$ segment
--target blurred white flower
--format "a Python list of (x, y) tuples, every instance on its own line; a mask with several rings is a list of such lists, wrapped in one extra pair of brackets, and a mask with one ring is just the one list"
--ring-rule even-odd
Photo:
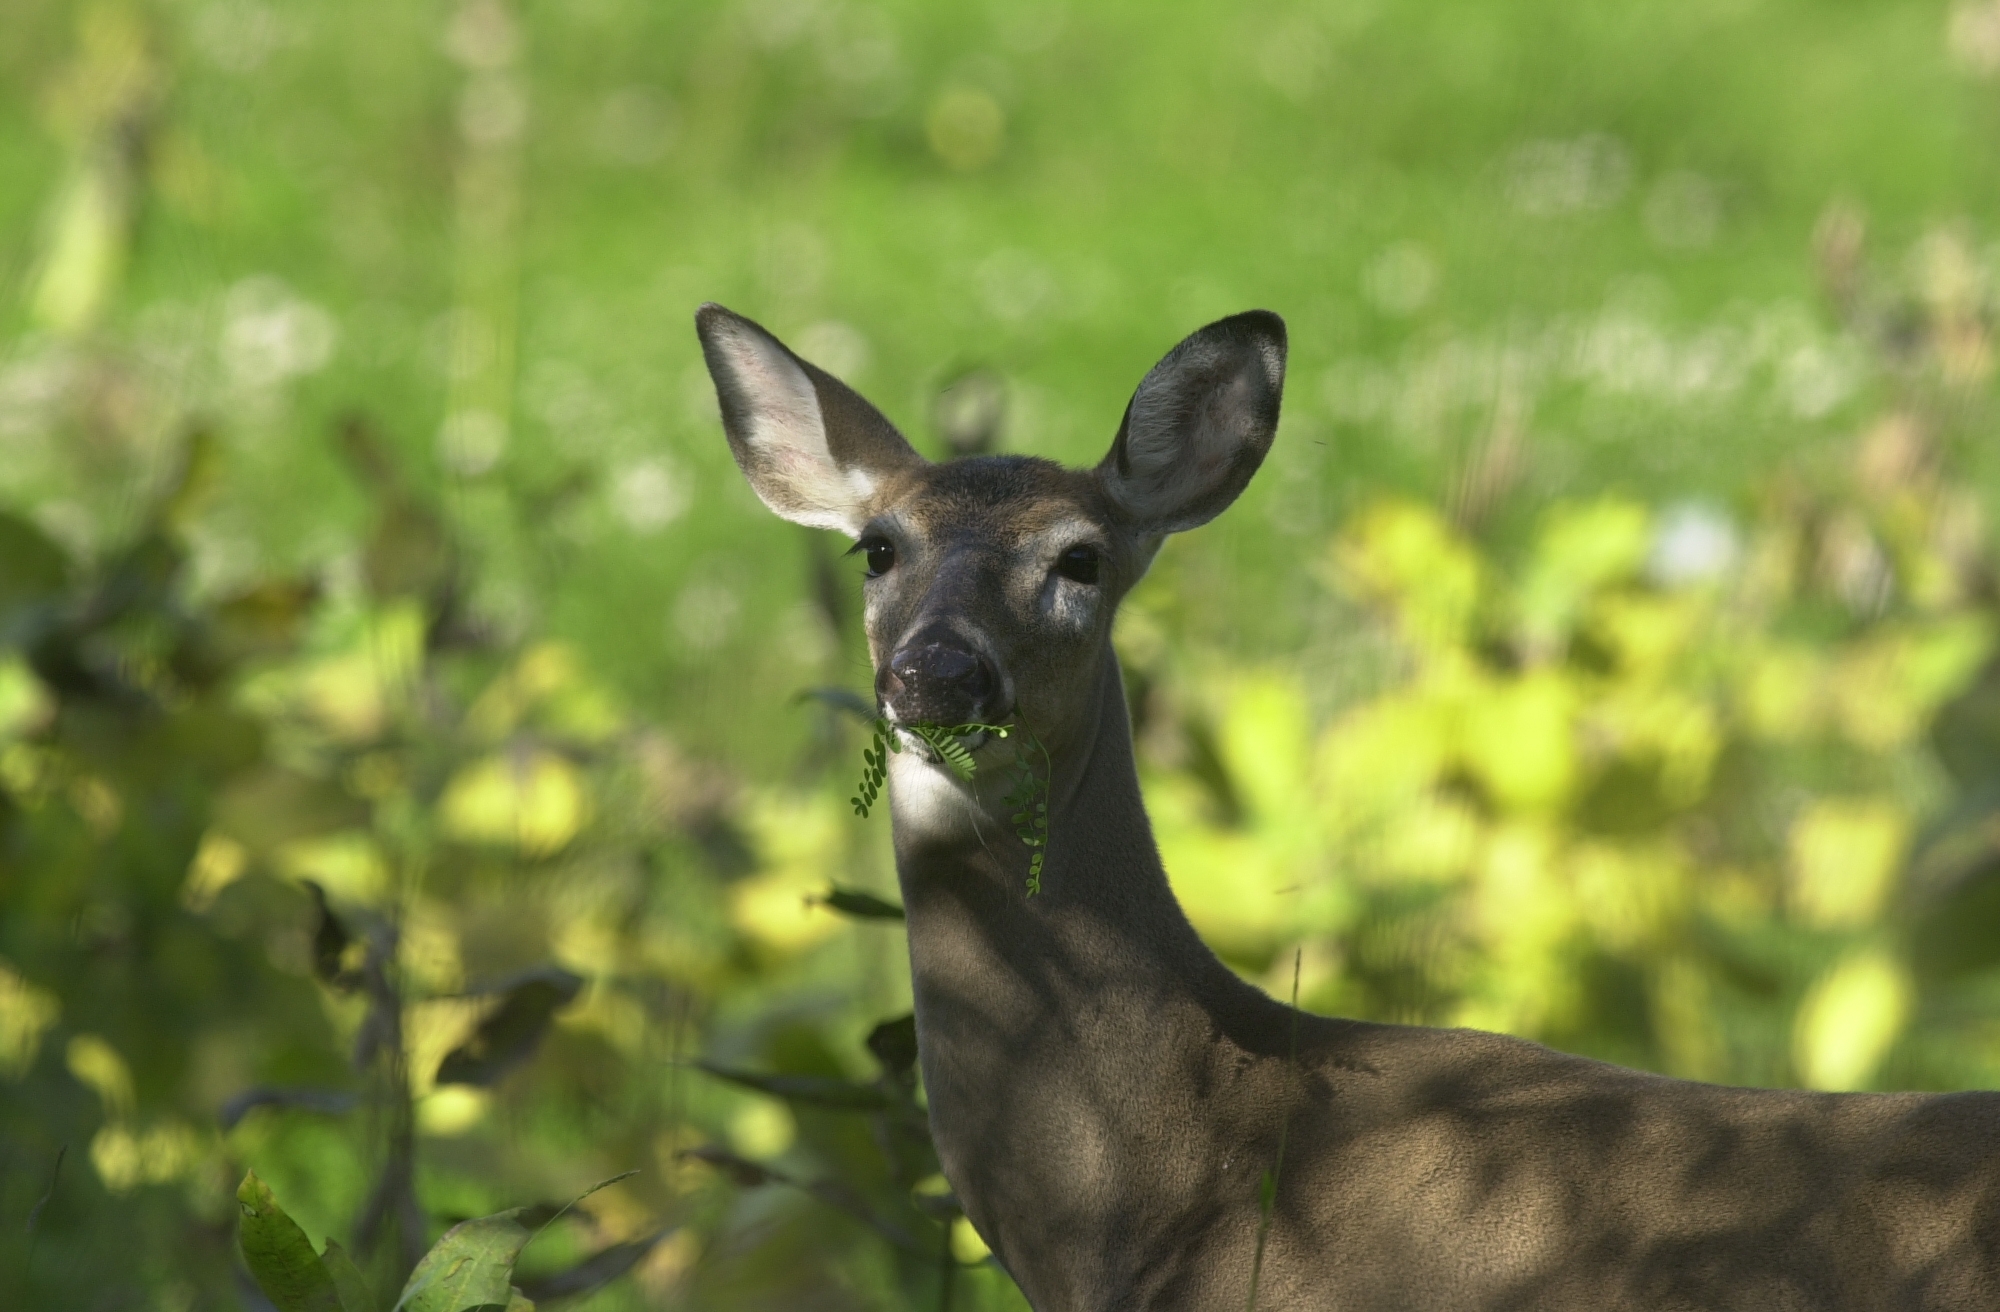
[(1424, 246), (1412, 241), (1403, 241), (1389, 247), (1372, 260), (1362, 274), (1363, 291), (1378, 308), (1394, 316), (1408, 316), (1423, 308), (1433, 298), (1440, 280), (1439, 264)]
[(1271, 30), (1263, 40), (1258, 60), (1259, 71), (1268, 84), (1295, 103), (1303, 103), (1315, 89), (1327, 61), (1327, 43), (1317, 25), (1305, 19), (1296, 19)]
[(751, 0), (742, 9), (756, 43), (768, 49), (780, 48), (800, 38), (818, 15), (820, 8), (818, 0)]
[(507, 437), (506, 424), (500, 417), (484, 409), (470, 408), (452, 414), (440, 430), (438, 437), (438, 455), (443, 464), (453, 472), (465, 477), (479, 477), (492, 470), (504, 454)]
[(275, 8), (247, 0), (220, 0), (202, 7), (193, 18), (192, 31), (194, 45), (209, 62), (227, 72), (241, 74), (255, 71), (278, 49), (297, 40)]
[(338, 338), (337, 322), (325, 309), (296, 297), (281, 279), (258, 275), (236, 283), (225, 296), (221, 351), (224, 367), (238, 386), (269, 387), (293, 377), (317, 372), (331, 360)]
[(1779, 367), (1782, 386), (1793, 413), (1801, 418), (1818, 419), (1831, 412), (1851, 395), (1857, 385), (1856, 368), (1842, 353), (1825, 344), (1814, 342), (1801, 345), (1784, 358)]
[(734, 590), (718, 581), (702, 581), (690, 585), (681, 593), (673, 608), (673, 628), (684, 643), (696, 652), (709, 652), (721, 646), (733, 631), (742, 606)]
[(943, 162), (955, 170), (968, 172), (983, 167), (997, 157), (1005, 141), (1006, 115), (998, 100), (986, 89), (969, 86), (952, 86), (944, 89), (932, 101), (925, 118), (927, 138), (933, 150)]
[(612, 500), (615, 510), (630, 528), (641, 534), (657, 532), (683, 515), (690, 504), (691, 494), (684, 476), (665, 459), (655, 458), (634, 463), (619, 474), (613, 487)]
[(1707, 502), (1689, 501), (1668, 506), (1659, 518), (1648, 562), (1648, 574), (1667, 586), (1706, 582), (1719, 578), (1734, 565), (1741, 551), (1737, 528), (1724, 512)]
[(779, 226), (760, 237), (756, 244), (755, 265), (766, 296), (796, 304), (811, 300), (821, 288), (831, 264), (831, 250), (825, 237), (812, 227), (799, 223), (788, 223)]
[(1044, 309), (1055, 299), (1057, 287), (1054, 277), (1036, 258), (1022, 250), (997, 251), (982, 261), (975, 271), (975, 277), (984, 305), (995, 317), (1010, 322), (1020, 322)]
[(1721, 207), (1716, 187), (1700, 174), (1685, 169), (1664, 174), (1649, 191), (1642, 215), (1648, 234), (1660, 245), (1671, 248), (1696, 248), (1706, 246), (1714, 240), (1720, 225)]
[(444, 50), (449, 57), (467, 68), (482, 70), (498, 69), (513, 63), (518, 56), (520, 47), (519, 31), (505, 4), (498, 0), (465, 0), (452, 16), (444, 36)]
[(1523, 213), (1545, 216), (1604, 209), (1620, 200), (1631, 181), (1632, 166), (1628, 150), (1617, 138), (1604, 133), (1589, 133), (1571, 140), (1544, 139), (1529, 142), (1514, 150), (1506, 166), (1506, 190), (1511, 203)]
[(634, 167), (649, 165), (661, 159), (675, 141), (678, 125), (672, 104), (656, 89), (643, 85), (631, 85), (610, 92), (597, 109), (591, 140), (599, 156), (611, 163)]
[(1045, 49), (1063, 34), (1069, 22), (1068, 7), (1059, 0), (1001, 0), (989, 6), (990, 15), (1002, 44), (1016, 53), (1029, 54)]
[(511, 141), (519, 137), (528, 120), (528, 104), (525, 91), (516, 79), (503, 72), (479, 73), (470, 79), (459, 100), (458, 119), (460, 131), (468, 141), (478, 145), (491, 146)]
[(833, 21), (823, 24), (818, 46), (821, 63), (830, 76), (853, 87), (860, 88), (887, 84), (901, 80), (902, 71), (894, 23), (876, 7), (842, 7), (836, 12)]
[(1953, 61), (1966, 70), (1980, 76), (1991, 76), (2000, 72), (2000, 0), (1959, 0), (1952, 7), (1947, 26), (1947, 46)]
[(867, 338), (851, 325), (835, 320), (827, 320), (811, 324), (799, 332), (795, 340), (800, 355), (835, 376), (850, 382), (865, 369), (871, 357), (871, 349)]

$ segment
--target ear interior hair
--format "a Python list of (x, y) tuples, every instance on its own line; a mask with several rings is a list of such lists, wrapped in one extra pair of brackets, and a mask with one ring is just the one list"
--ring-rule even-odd
[(1117, 436), (1097, 472), (1112, 500), (1135, 528), (1151, 536), (1181, 531), (1211, 520), (1240, 494), (1268, 452), (1278, 424), (1285, 370), (1286, 340), (1283, 320), (1268, 311), (1251, 311), (1211, 324), (1188, 337), (1149, 371), (1129, 403)]
[(696, 323), (708, 367), (716, 387), (724, 425), (734, 457), (756, 493), (773, 512), (793, 522), (858, 535), (885, 480), (898, 470), (922, 460), (880, 412), (840, 381), (797, 356), (760, 325), (711, 302), (697, 312)]

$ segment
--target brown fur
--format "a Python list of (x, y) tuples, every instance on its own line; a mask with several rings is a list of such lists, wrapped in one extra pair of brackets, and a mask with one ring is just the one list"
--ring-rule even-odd
[[(968, 1215), (1039, 1312), (1247, 1308), (1267, 1172), (1278, 1179), (1255, 1306), (1317, 1312), (1465, 1309), (1963, 1312), (2000, 1308), (2000, 1095), (1835, 1095), (1715, 1087), (1620, 1069), (1500, 1035), (1352, 1022), (1296, 1013), (1237, 978), (1201, 943), (1172, 896), (1143, 808), (1110, 625), (1118, 600), (1146, 568), (1162, 529), (1215, 513), (1249, 477), (1277, 422), (1269, 381), (1270, 325), (1243, 315), (1193, 337), (1140, 388), (1180, 388), (1152, 410), (1184, 417), (1196, 473), (1150, 474), (1155, 491), (1124, 482), (1115, 459), (1087, 474), (1015, 457), (932, 466), (894, 454), (852, 521), (895, 539), (897, 567), (868, 585), (868, 633), (878, 665), (916, 630), (950, 631), (994, 660), (1018, 714), (1051, 749), (1051, 836), (1042, 894), (1026, 896), (1026, 856), (1003, 815), (997, 767), (966, 789), (912, 750), (891, 759), (896, 852), (907, 916), (922, 1065), (938, 1152)], [(1065, 592), (1050, 570), (1069, 537), (1085, 535), (1105, 550), (1106, 575), (1094, 593)], [(992, 742), (977, 754), (995, 768), (1012, 748)]]

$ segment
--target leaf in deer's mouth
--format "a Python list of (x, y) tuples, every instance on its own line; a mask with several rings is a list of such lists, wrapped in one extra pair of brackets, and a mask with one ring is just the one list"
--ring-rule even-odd
[[(894, 724), (885, 717), (875, 720), (872, 744), (864, 750), (864, 772), (852, 804), (857, 815), (867, 818), (887, 776), (887, 752), (903, 750), (905, 744), (934, 763), (945, 765), (964, 782), (972, 781), (978, 768), (970, 753), (984, 746), (989, 738), (1015, 738), (1016, 752), (1011, 772), (1012, 787), (1004, 801), (1016, 834), (1029, 853), (1027, 892), (1031, 897), (1040, 891), (1048, 837), (1048, 798), (1053, 769), (1046, 747), (1024, 722), (1017, 738), (1010, 726), (978, 724), (954, 725)], [(1043, 770), (1036, 771), (1031, 752), (1041, 753)]]
[(912, 745), (920, 744), (926, 758), (951, 770), (961, 781), (970, 782), (976, 774), (977, 766), (970, 753), (981, 748), (990, 737), (1006, 738), (1010, 731), (1004, 726), (979, 724), (945, 725), (917, 724), (897, 727), (898, 732)]
[(1010, 731), (1006, 726), (977, 724), (954, 725), (896, 724), (883, 717), (875, 722), (872, 743), (863, 751), (864, 770), (857, 792), (851, 803), (857, 815), (865, 818), (870, 812), (886, 779), (888, 752), (901, 752), (906, 745), (933, 763), (945, 766), (962, 781), (971, 782), (978, 768), (971, 755), (991, 737), (1007, 738)]

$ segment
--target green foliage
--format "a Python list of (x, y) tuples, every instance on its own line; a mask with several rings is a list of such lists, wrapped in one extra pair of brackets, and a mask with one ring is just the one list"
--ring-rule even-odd
[(544, 966), (489, 990), (501, 999), (463, 1044), (446, 1054), (435, 1075), (436, 1083), (490, 1086), (533, 1054), (559, 1011), (573, 1002), (585, 981), (562, 967)]
[[(1009, 771), (1010, 789), (1001, 802), (1018, 839), (1029, 850), (1028, 895), (1039, 894), (1048, 835), (1048, 794), (1053, 769), (1046, 748), (1028, 726), (969, 724), (950, 726), (920, 724), (897, 726), (882, 718), (874, 721), (872, 744), (863, 751), (864, 771), (852, 805), (857, 815), (866, 819), (885, 780), (887, 752), (902, 750), (896, 734), (898, 726), (922, 740), (961, 781), (971, 783), (977, 767), (964, 740), (980, 734), (1007, 739), (1019, 728), (1014, 759)], [(1041, 755), (1039, 770), (1032, 753)], [(834, 898), (828, 898), (829, 905), (838, 905)]]
[(532, 1308), (512, 1285), (513, 1269), (532, 1234), (520, 1221), (518, 1209), (467, 1221), (452, 1227), (418, 1263), (392, 1312), (472, 1312), (476, 1309)]
[(864, 770), (851, 804), (857, 816), (867, 818), (887, 778), (887, 753), (893, 751), (900, 752), (901, 746), (893, 728), (886, 719), (878, 719), (873, 726), (871, 744), (863, 749)]
[(887, 753), (903, 750), (897, 732), (899, 728), (917, 737), (963, 782), (972, 782), (977, 767), (964, 740), (975, 735), (988, 735), (1005, 739), (1011, 731), (1005, 726), (970, 724), (952, 726), (924, 724), (896, 725), (883, 718), (873, 719), (871, 744), (863, 750), (864, 771), (851, 804), (858, 817), (867, 818), (887, 777)]
[(304, 1232), (278, 1204), (269, 1187), (252, 1172), (246, 1174), (236, 1194), (243, 1216), (239, 1238), (244, 1258), (260, 1288), (280, 1312), (364, 1312), (364, 1307), (347, 1307), (333, 1277)]
[[(557, 1218), (594, 1193), (626, 1176), (604, 1181), (557, 1210), (517, 1208), (453, 1225), (422, 1257), (403, 1288), (392, 1312), (533, 1312), (535, 1303), (515, 1285), (515, 1270), (525, 1247)], [(282, 1312), (380, 1312), (380, 1305), (346, 1251), (329, 1238), (324, 1253), (316, 1256), (303, 1230), (284, 1212), (267, 1184), (248, 1172), (237, 1192), (243, 1215), (239, 1239), (246, 1264), (262, 1292)], [(646, 1241), (615, 1245), (567, 1274), (534, 1282), (553, 1297), (591, 1291), (627, 1269), (663, 1236), (656, 1234)], [(531, 1232), (530, 1212), (552, 1212)]]
[[(1003, 801), (1017, 837), (1029, 851), (1027, 890), (1030, 897), (1039, 893), (1049, 831), (1048, 804), (1053, 767), (1046, 748), (1032, 731), (1022, 725), (1022, 740), (1016, 743), (1016, 757), (1010, 773), (1012, 787)], [(1042, 759), (1038, 771), (1032, 752), (1039, 752)]]
[[(331, 1278), (339, 1297), (342, 1312), (381, 1312), (381, 1305), (364, 1276), (344, 1249), (334, 1239), (329, 1238), (321, 1255), (322, 1264)], [(253, 1276), (257, 1272), (253, 1263)]]
[[(527, 1298), (590, 1298), (593, 1309), (1019, 1308), (934, 1175), (883, 830), (845, 822), (856, 697), (826, 690), (861, 668), (852, 583), (742, 494), (685, 319), (709, 297), (751, 312), (880, 402), (925, 449), (1100, 458), (1137, 369), (1199, 321), (1266, 303), (1293, 325), (1284, 433), (1240, 508), (1162, 552), (1119, 627), (1148, 801), (1190, 918), (1237, 968), (1277, 990), (1297, 952), (1310, 1005), (1365, 1017), (1488, 1024), (1665, 1071), (1747, 1081), (1951, 1087), (1994, 1083), (2000, 880), (1990, 856), (2000, 723), (1990, 523), (1995, 509), (1991, 233), (1949, 216), (1993, 210), (1987, 61), (1956, 12), (1876, 1), (1825, 7), (1492, 5), (1133, 5), (354, 4), (241, 8), (16, 0), (0, 56), (0, 818), (0, 1287), (30, 1307), (233, 1307), (237, 1181), (252, 1164), (316, 1235), (337, 1291), (394, 1289), (450, 1225), (639, 1164), (646, 1170), (553, 1222), (515, 1275)], [(1005, 804), (1037, 885), (1045, 850), (1047, 755), (1017, 734)], [(1706, 580), (1657, 567), (1719, 523), (1740, 550)], [(788, 711), (800, 685), (837, 714)]]

